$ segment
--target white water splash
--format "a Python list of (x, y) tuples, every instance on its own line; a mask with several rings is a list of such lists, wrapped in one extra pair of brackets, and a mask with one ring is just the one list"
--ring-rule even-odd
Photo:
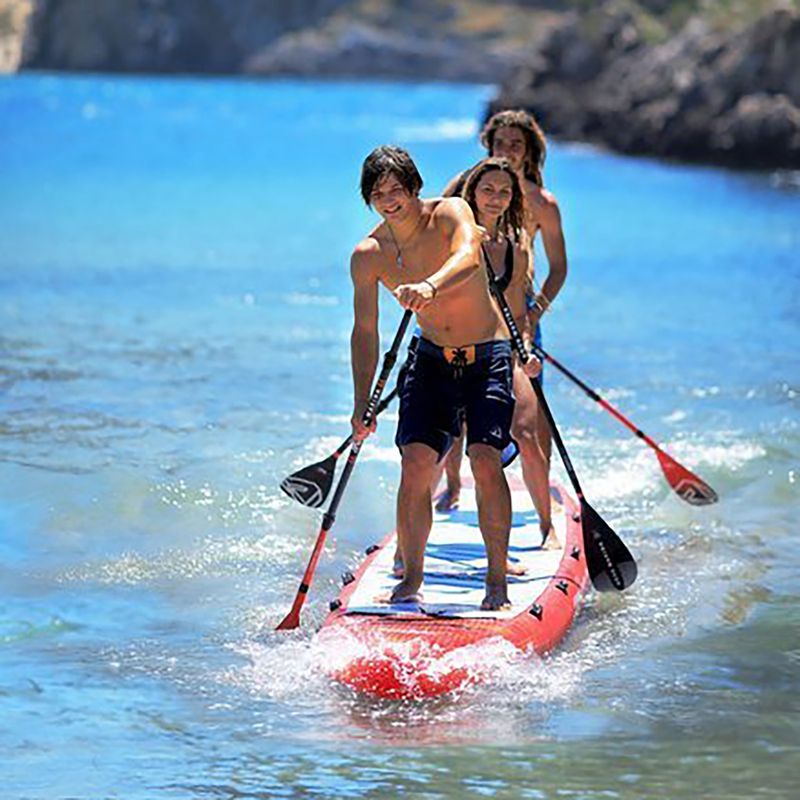
[(716, 468), (726, 468), (732, 470), (737, 470), (749, 462), (765, 456), (768, 451), (759, 443), (745, 440), (741, 440), (742, 433), (732, 431), (719, 431), (715, 437), (720, 443), (699, 442), (684, 440), (669, 443), (666, 449), (674, 456), (687, 464), (700, 466), (707, 465)]

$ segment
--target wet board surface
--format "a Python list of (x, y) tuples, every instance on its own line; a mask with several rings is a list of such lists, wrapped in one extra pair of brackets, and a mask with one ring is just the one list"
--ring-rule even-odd
[(509, 483), (512, 494), (513, 517), (508, 558), (514, 566), (525, 568), (525, 575), (508, 577), (508, 592), (512, 608), (499, 611), (481, 611), (480, 606), (485, 594), (486, 561), (484, 544), (478, 523), (477, 505), (471, 476), (464, 476), (459, 508), (446, 512), (434, 512), (433, 526), (426, 550), (422, 603), (388, 604), (380, 600), (389, 596), (398, 582), (392, 575), (395, 537), (386, 542), (360, 579), (347, 604), (349, 613), (389, 614), (422, 612), (428, 615), (501, 619), (515, 616), (541, 593), (558, 569), (567, 538), (565, 513), (560, 486), (551, 487), (553, 523), (561, 546), (557, 549), (542, 549), (538, 517), (529, 494), (520, 478), (511, 474)]

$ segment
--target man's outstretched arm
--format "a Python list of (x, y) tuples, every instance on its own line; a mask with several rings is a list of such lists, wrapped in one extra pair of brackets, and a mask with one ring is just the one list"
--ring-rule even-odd
[(351, 362), (354, 390), (354, 404), (352, 420), (351, 420), (354, 438), (365, 438), (375, 427), (375, 423), (369, 430), (365, 427), (362, 420), (369, 399), (372, 383), (377, 367), (379, 351), (378, 314), (378, 282), (370, 262), (373, 255), (368, 241), (358, 245), (351, 258), (351, 277), (354, 289), (354, 322), (351, 337)]

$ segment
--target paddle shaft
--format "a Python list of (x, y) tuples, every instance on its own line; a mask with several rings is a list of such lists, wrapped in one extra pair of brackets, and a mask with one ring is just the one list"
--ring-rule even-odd
[(535, 354), (541, 359), (546, 360), (580, 388), (591, 398), (651, 448), (655, 452), (665, 477), (672, 488), (683, 500), (693, 505), (704, 505), (718, 501), (718, 495), (705, 481), (682, 465), (660, 447), (656, 442), (637, 427), (600, 395), (576, 376), (534, 342), (532, 347)]
[(663, 452), (657, 443), (637, 427), (600, 395), (537, 344), (532, 342), (532, 349), (537, 357), (547, 361), (578, 386), (593, 400), (600, 405), (626, 427), (656, 451)]
[[(299, 614), (307, 596), (328, 532), (334, 524), (337, 510), (364, 440), (356, 440), (352, 445), (351, 450), (328, 508), (323, 517), (322, 524), (310, 558), (290, 611), (278, 626), (277, 630), (293, 629), (299, 626)], [(406, 309), (389, 351), (385, 354), (382, 368), (366, 407), (363, 418), (364, 425), (369, 427), (377, 415), (381, 396), (396, 361), (398, 352), (413, 312)]]
[[(383, 391), (397, 359), (397, 354), (403, 338), (411, 319), (413, 311), (406, 309), (397, 332), (390, 348), (384, 356), (382, 368), (365, 410), (363, 418), (364, 425), (369, 427), (372, 423), (381, 409), (379, 405)], [(339, 503), (343, 494), (364, 440), (354, 441), (330, 504), (323, 518), (323, 529), (328, 521), (328, 529), (332, 526)], [(353, 440), (352, 433), (349, 439)]]
[[(374, 417), (375, 418), (381, 414), (397, 395), (399, 390), (396, 385), (381, 401), (375, 410)], [(337, 460), (352, 442), (353, 439), (352, 432), (339, 446), (332, 455)]]
[[(586, 561), (592, 583), (600, 591), (623, 591), (635, 582), (637, 571), (636, 562), (622, 541), (585, 499), (576, 474), (538, 381), (532, 378), (531, 383), (540, 405), (545, 414), (550, 430), (580, 504), (581, 511), (580, 515)], [(490, 271), (489, 278), (491, 289), (500, 307), (515, 349), (524, 365), (529, 361), (529, 355), (525, 349), (523, 341), (506, 299)]]
[[(529, 379), (546, 418), (552, 435), (571, 483), (579, 499), (584, 499), (578, 478), (559, 432), (540, 385), (534, 377)], [(493, 275), (489, 275), (490, 285), (499, 305), (512, 341), (513, 346), (523, 364), (527, 363), (530, 357), (525, 347), (518, 327), (503, 292), (497, 285)]]

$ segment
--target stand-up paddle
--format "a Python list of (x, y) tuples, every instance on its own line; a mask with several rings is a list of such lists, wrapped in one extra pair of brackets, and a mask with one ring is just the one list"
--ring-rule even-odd
[[(334, 452), (322, 461), (306, 466), (285, 478), (279, 486), (288, 496), (307, 507), (320, 507), (326, 500), (331, 488), (338, 459), (352, 442), (352, 433), (339, 446)], [(508, 467), (515, 459), (519, 452), (518, 444), (512, 439), (501, 455), (503, 468)], [(387, 407), (398, 393), (397, 385), (381, 402), (376, 409), (376, 418)]]
[[(352, 445), (351, 450), (331, 501), (323, 518), (322, 524), (310, 558), (290, 611), (275, 630), (290, 630), (299, 627), (300, 611), (308, 593), (328, 532), (334, 524), (336, 511), (353, 469), (364, 440), (355, 440)], [(385, 354), (381, 371), (368, 402), (363, 418), (364, 425), (369, 427), (375, 419), (384, 388), (397, 358), (397, 354), (413, 313), (409, 308), (404, 313), (400, 324), (389, 351)]]
[[(288, 496), (305, 506), (315, 508), (321, 506), (326, 500), (331, 488), (338, 459), (351, 443), (353, 438), (351, 433), (333, 453), (323, 460), (303, 468), (288, 476), (281, 482), (280, 487)], [(380, 403), (375, 410), (375, 417), (379, 416), (397, 395), (399, 387), (395, 387)]]
[[(538, 381), (531, 379), (531, 383), (548, 422), (552, 435), (580, 504), (581, 512), (581, 522), (586, 560), (592, 585), (599, 591), (624, 590), (632, 585), (637, 575), (636, 562), (620, 538), (588, 503), (584, 496), (576, 474)], [(502, 290), (497, 285), (490, 267), (488, 271), (491, 289), (501, 309), (515, 349), (523, 364), (527, 363), (529, 356), (525, 349), (520, 333)]]
[(532, 347), (536, 356), (547, 361), (578, 386), (591, 398), (655, 451), (664, 474), (671, 487), (685, 501), (696, 506), (712, 504), (718, 501), (718, 495), (708, 484), (659, 447), (657, 443), (637, 427), (600, 395), (581, 380), (538, 345), (533, 342)]

